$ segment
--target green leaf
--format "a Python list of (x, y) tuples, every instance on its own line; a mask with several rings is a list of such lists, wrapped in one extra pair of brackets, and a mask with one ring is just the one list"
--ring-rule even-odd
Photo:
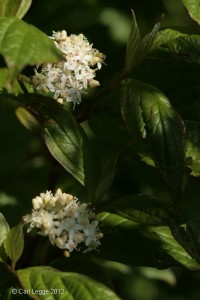
[(141, 81), (154, 85), (160, 88), (163, 92), (167, 94), (178, 110), (184, 118), (189, 119), (194, 115), (198, 115), (199, 109), (192, 109), (191, 101), (196, 103), (193, 105), (197, 106), (199, 95), (199, 76), (200, 68), (199, 61), (200, 53), (199, 36), (198, 32), (193, 31), (183, 28), (170, 28), (159, 31), (154, 41), (152, 49), (144, 61), (139, 65), (137, 67), (134, 72), (134, 78)]
[(25, 127), (30, 130), (33, 131), (38, 132), (41, 127), (39, 122), (28, 110), (23, 107), (18, 107), (15, 112), (17, 117), (24, 126)]
[(100, 165), (98, 160), (91, 146), (90, 140), (88, 136), (86, 134), (82, 127), (79, 126), (80, 131), (81, 135), (82, 145), (83, 161), (84, 175), (85, 176), (84, 185), (88, 188), (89, 196), (89, 202), (95, 203), (96, 199), (95, 197), (94, 199), (94, 192), (96, 189), (96, 187), (98, 180), (100, 172)]
[(200, 133), (199, 135), (200, 129), (200, 122), (190, 121), (185, 121), (186, 127), (186, 153), (189, 158), (191, 158), (191, 163), (189, 164), (189, 168), (191, 168), (192, 172), (190, 173), (194, 176), (200, 176)]
[[(1, 96), (0, 101), (0, 127), (4, 129), (0, 131), (1, 148), (0, 146), (0, 163), (1, 167), (0, 170), (0, 174), (5, 176), (5, 174), (14, 174), (19, 167), (20, 170), (22, 163), (27, 155), (28, 150), (30, 141), (30, 135), (21, 125), (16, 118), (14, 113), (15, 107), (13, 101), (10, 99), (4, 98), (4, 96)], [(15, 134), (13, 134), (13, 129), (15, 130)]]
[[(67, 106), (68, 105), (60, 105), (53, 99), (36, 94), (30, 94), (28, 95), (19, 95), (13, 98), (26, 106), (27, 111), (41, 124), (37, 128), (37, 129), (41, 128), (41, 132), (44, 137), (47, 146), (50, 152), (55, 159), (73, 176), (82, 184), (89, 188), (93, 185), (95, 185), (99, 170), (98, 162), (93, 160), (95, 160), (93, 152), (90, 148), (90, 144), (86, 135), (82, 128), (80, 127), (75, 118)], [(30, 127), (30, 125), (30, 115), (28, 120), (29, 124), (25, 124)]]
[(183, 215), (181, 215), (177, 218), (174, 218), (174, 215), (172, 214), (169, 219), (169, 225), (172, 233), (175, 238), (186, 250), (190, 255), (194, 259), (199, 263), (200, 263), (200, 238), (199, 225), (200, 217), (196, 212), (196, 216), (195, 217), (195, 213), (192, 218), (188, 219), (187, 217), (183, 219)]
[(13, 81), (26, 65), (32, 65), (50, 62), (55, 62), (63, 59), (63, 56), (61, 52), (55, 45), (51, 39), (38, 29), (34, 26), (30, 25), (19, 19), (14, 17), (7, 18), (2, 16), (0, 19), (0, 52), (3, 56), (9, 69), (10, 75), (10, 79)]
[(135, 61), (134, 64), (138, 64), (143, 60), (144, 60), (147, 55), (151, 52), (154, 47), (154, 40), (155, 40), (160, 28), (161, 23), (163, 18), (163, 15), (161, 18), (161, 21), (155, 24), (155, 25), (151, 32), (146, 35), (141, 41), (137, 49), (135, 57)]
[(11, 293), (10, 288), (17, 285), (17, 281), (16, 279), (10, 271), (4, 264), (0, 262), (0, 294), (1, 300), (7, 300), (14, 299), (11, 297)]
[[(124, 126), (123, 121), (118, 114), (103, 112), (101, 113), (93, 113), (89, 120), (89, 124), (94, 133), (105, 143), (111, 146), (115, 150), (120, 153), (131, 158), (136, 158), (138, 153), (141, 159), (150, 165), (154, 165), (154, 164), (149, 154), (148, 147), (147, 143), (141, 143), (138, 139), (137, 142), (133, 139), (131, 134), (128, 132)], [(140, 149), (138, 147), (139, 142), (140, 144)]]
[(15, 16), (21, 19), (26, 13), (29, 9), (31, 5), (32, 1), (33, 0), (1, 0), (0, 13), (0, 17), (4, 16), (7, 17), (13, 17)]
[(125, 72), (129, 72), (137, 65), (141, 63), (152, 49), (154, 45), (154, 41), (160, 28), (161, 22), (163, 17), (162, 16), (161, 21), (156, 24), (155, 25), (151, 32), (147, 34), (144, 38), (140, 40), (140, 35), (139, 31), (135, 17), (134, 13), (132, 10), (133, 16), (133, 23), (131, 29), (130, 35), (128, 40), (127, 47), (125, 62)]
[(178, 29), (171, 28), (167, 29), (164, 29), (159, 32), (154, 40), (152, 48), (149, 54), (148, 59), (157, 60), (155, 59), (164, 60), (168, 60), (170, 63), (172, 59), (179, 62), (182, 61), (189, 63), (200, 63), (199, 55), (200, 51), (199, 47), (200, 45), (199, 36), (198, 32), (190, 31), (186, 29)]
[(188, 268), (195, 269), (200, 269), (200, 265), (183, 249), (173, 237), (168, 227), (166, 226), (147, 226), (139, 224), (117, 215), (106, 212), (102, 212), (98, 216), (100, 223), (100, 228), (104, 235), (101, 241), (102, 245), (101, 246), (99, 255), (105, 259), (132, 265), (142, 265), (159, 268), (159, 269), (179, 265), (181, 264)]
[(21, 284), (25, 290), (29, 290), (34, 291), (39, 290), (44, 291), (48, 291), (46, 295), (39, 295), (32, 293), (30, 294), (31, 298), (36, 299), (60, 300), (64, 299), (71, 300), (108, 300), (119, 300), (120, 298), (111, 290), (102, 284), (96, 281), (89, 277), (79, 274), (71, 272), (69, 273), (65, 272), (61, 272), (55, 269), (48, 267), (43, 266), (41, 267), (36, 267), (28, 268), (21, 270), (17, 270), (17, 276)]
[(118, 153), (117, 153), (114, 151), (112, 151), (112, 152), (103, 163), (99, 177), (97, 183), (96, 182), (95, 194), (94, 198), (96, 199), (96, 202), (98, 202), (102, 200), (105, 196), (111, 186), (115, 176), (116, 166), (118, 159)]
[(133, 10), (131, 10), (133, 19), (131, 29), (128, 40), (127, 45), (126, 55), (125, 60), (125, 69), (128, 73), (131, 70), (134, 63), (134, 59), (140, 40), (140, 34), (137, 23), (135, 15)]
[(110, 201), (107, 200), (106, 202), (102, 203), (103, 208), (101, 210), (110, 212), (118, 215), (129, 220), (142, 224), (155, 226), (158, 225), (167, 225), (167, 217), (169, 211), (173, 210), (173, 205), (169, 203), (161, 201), (161, 199), (157, 197), (153, 196), (145, 195), (129, 195)]
[(5, 262), (7, 257), (5, 251), (3, 244), (3, 243), (6, 238), (6, 237), (10, 230), (10, 228), (6, 220), (3, 215), (3, 214), (0, 213), (0, 230), (1, 228), (0, 233), (0, 262)]
[(159, 241), (160, 241), (162, 249), (179, 262), (184, 266), (190, 269), (196, 269), (200, 270), (200, 264), (192, 257), (189, 254), (174, 238), (169, 228), (170, 227), (153, 227), (155, 228), (151, 228), (153, 234), (155, 234)]
[[(60, 106), (55, 104), (56, 111), (52, 113), (50, 110), (53, 106), (47, 104), (48, 115), (45, 119), (44, 130), (43, 136), (44, 135), (45, 142), (49, 150), (56, 160), (72, 175), (82, 184), (84, 185), (85, 179), (83, 155), (82, 146), (82, 136), (78, 125), (75, 119), (69, 110), (59, 107)], [(41, 110), (40, 113), (45, 113), (44, 107), (42, 112)]]
[(199, 25), (200, 23), (200, 9), (199, 11), (200, 5), (200, 1), (198, 0), (182, 0), (182, 2), (188, 11), (192, 19), (194, 19)]
[(7, 235), (10, 230), (10, 228), (6, 220), (3, 215), (3, 214), (0, 213), (0, 229), (1, 227), (0, 234), (0, 246), (1, 246), (3, 242), (6, 238)]
[(132, 134), (138, 138), (147, 140), (150, 146), (155, 164), (161, 172), (161, 174), (170, 187), (174, 189), (176, 192), (180, 192), (185, 187), (186, 174), (186, 170), (184, 138), (184, 129), (183, 124), (180, 118), (173, 109), (168, 100), (161, 91), (154, 87), (143, 83), (132, 80), (126, 80), (122, 87), (122, 111), (125, 123)]
[(16, 80), (12, 83), (12, 86), (11, 86), (8, 84), (9, 80), (9, 70), (6, 68), (1, 68), (0, 71), (0, 89), (1, 93), (6, 93), (11, 92), (15, 94), (22, 93), (22, 90), (19, 84)]
[(15, 264), (19, 259), (20, 258), (23, 251), (24, 245), (23, 226), (24, 225), (20, 224), (12, 228), (7, 235), (7, 236), (4, 242), (5, 249), (7, 254), (11, 260), (13, 265), (15, 265)]

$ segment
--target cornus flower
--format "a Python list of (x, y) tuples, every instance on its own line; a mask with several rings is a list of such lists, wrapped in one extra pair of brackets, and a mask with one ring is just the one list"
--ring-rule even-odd
[(83, 34), (67, 36), (66, 30), (59, 32), (54, 32), (51, 38), (55, 44), (64, 54), (66, 60), (55, 63), (50, 63), (42, 65), (39, 72), (37, 67), (35, 74), (32, 79), (32, 83), (34, 87), (37, 90), (43, 93), (53, 92), (54, 98), (60, 103), (64, 103), (62, 101), (73, 102), (74, 106), (81, 102), (81, 94), (89, 87), (95, 87), (101, 85), (98, 81), (94, 79), (96, 75), (96, 70), (100, 69), (105, 58), (105, 56), (96, 49), (95, 50)]
[(99, 240), (103, 235), (99, 230), (95, 214), (92, 210), (88, 208), (88, 204), (79, 202), (77, 198), (69, 194), (63, 193), (59, 188), (54, 195), (50, 190), (41, 194), (32, 200), (33, 208), (31, 214), (23, 216), (24, 223), (29, 223), (29, 227), (27, 231), (30, 232), (35, 227), (40, 230), (38, 234), (49, 237), (51, 243), (61, 249), (65, 249), (65, 255), (69, 256), (74, 249), (79, 250), (79, 244), (84, 244), (86, 249), (82, 252), (87, 252), (97, 248), (101, 244)]

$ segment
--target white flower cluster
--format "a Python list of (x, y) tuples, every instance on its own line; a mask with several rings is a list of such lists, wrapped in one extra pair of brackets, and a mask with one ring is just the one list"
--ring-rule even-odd
[[(32, 83), (34, 87), (37, 90), (43, 93), (53, 92), (55, 99), (62, 104), (64, 100), (68, 102), (73, 102), (74, 106), (81, 102), (81, 93), (89, 87), (95, 87), (101, 85), (98, 81), (94, 79), (96, 70), (100, 69), (105, 58), (105, 56), (96, 49), (95, 50), (83, 34), (67, 36), (66, 30), (59, 32), (53, 32), (52, 38), (55, 44), (64, 54), (66, 60), (55, 63), (50, 63), (42, 65), (40, 73), (35, 69), (35, 74), (32, 79)], [(95, 65), (97, 65), (97, 69), (92, 69)]]
[(49, 236), (50, 242), (60, 248), (65, 250), (65, 255), (69, 256), (74, 249), (79, 250), (78, 245), (83, 242), (87, 248), (82, 252), (87, 252), (97, 248), (101, 244), (99, 240), (104, 235), (99, 231), (98, 222), (95, 218), (95, 214), (92, 210), (88, 208), (88, 204), (79, 202), (77, 198), (69, 194), (63, 193), (59, 188), (54, 195), (50, 190), (41, 194), (32, 200), (33, 208), (31, 214), (23, 216), (24, 223), (30, 223), (28, 230), (29, 232), (35, 227), (40, 229), (39, 234), (45, 236)]

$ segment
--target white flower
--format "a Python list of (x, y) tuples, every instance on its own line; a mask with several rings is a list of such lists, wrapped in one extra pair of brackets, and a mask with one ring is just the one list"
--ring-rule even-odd
[[(96, 49), (95, 50), (83, 34), (67, 36), (66, 30), (59, 32), (54, 32), (51, 38), (55, 44), (63, 53), (66, 60), (55, 63), (42, 64), (40, 72), (36, 68), (35, 73), (32, 79), (32, 83), (35, 89), (45, 94), (49, 92), (53, 93), (55, 99), (60, 103), (64, 101), (73, 102), (74, 106), (81, 102), (81, 95), (88, 87), (92, 88), (101, 85), (98, 81), (94, 79), (96, 70), (101, 69), (103, 63), (105, 58), (105, 55), (101, 53)], [(97, 64), (97, 68), (92, 68)]]
[(97, 219), (95, 220), (96, 215), (92, 210), (88, 208), (88, 204), (79, 202), (77, 198), (69, 194), (63, 193), (59, 188), (54, 195), (50, 190), (45, 193), (41, 193), (40, 196), (35, 197), (32, 201), (33, 205), (32, 213), (24, 216), (23, 219), (24, 223), (29, 223), (29, 227), (27, 231), (30, 232), (35, 227), (41, 230), (37, 233), (45, 236), (49, 236), (50, 242), (57, 247), (66, 251), (65, 255), (68, 256), (74, 249), (78, 249), (78, 245), (82, 243), (85, 247), (84, 253), (97, 248), (101, 244), (99, 240), (104, 235), (99, 231)]

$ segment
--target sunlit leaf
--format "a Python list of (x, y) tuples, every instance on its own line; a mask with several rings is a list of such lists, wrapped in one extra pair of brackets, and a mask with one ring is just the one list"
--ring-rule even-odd
[(14, 80), (19, 73), (24, 67), (28, 65), (32, 65), (50, 62), (55, 62), (63, 59), (63, 55), (50, 38), (34, 26), (30, 25), (19, 19), (15, 17), (0, 17), (0, 54), (2, 54), (10, 71), (10, 79)]
[(101, 241), (100, 251), (99, 255), (105, 259), (132, 265), (142, 265), (159, 268), (165, 268), (182, 264), (186, 267), (193, 269), (200, 269), (200, 265), (183, 249), (173, 237), (168, 226), (147, 226), (139, 224), (117, 215), (106, 212), (103, 212), (98, 215), (100, 222), (101, 230), (104, 235)]
[(6, 256), (7, 258), (5, 251), (3, 244), (3, 243), (6, 238), (6, 237), (10, 230), (10, 228), (6, 220), (2, 214), (0, 212), (0, 262), (2, 261), (6, 261)]
[(23, 251), (24, 245), (23, 228), (22, 224), (19, 224), (12, 228), (7, 235), (7, 236), (4, 242), (5, 249), (7, 254), (13, 263), (15, 264), (19, 259), (20, 258)]
[(0, 229), (1, 227), (0, 234), (0, 246), (1, 246), (7, 235), (10, 230), (10, 228), (6, 220), (2, 214), (0, 212)]
[(199, 9), (200, 5), (200, 1), (198, 0), (182, 0), (182, 2), (188, 11), (191, 17), (192, 18), (200, 24), (200, 11)]
[[(106, 299), (115, 300), (119, 300), (119, 297), (111, 290), (102, 284), (98, 282), (87, 276), (71, 272), (69, 273), (65, 272), (61, 272), (55, 269), (48, 267), (43, 266), (41, 267), (35, 267), (23, 269), (17, 271), (17, 275), (20, 282), (24, 289), (34, 291), (38, 290), (45, 291), (49, 291), (49, 294), (42, 298), (45, 299), (49, 299), (66, 300), (64, 299), (73, 300), (108, 300)], [(36, 295), (38, 294), (32, 292), (30, 295), (32, 299), (41, 299), (41, 295)]]
[(24, 126), (28, 129), (34, 131), (39, 131), (40, 127), (40, 123), (39, 122), (28, 110), (23, 107), (18, 107), (15, 112), (17, 117)]
[(32, 0), (1, 0), (0, 5), (1, 3), (0, 10), (0, 17), (2, 16), (9, 17), (13, 17), (15, 16), (19, 18), (23, 18), (23, 17), (31, 6)]
[(0, 68), (0, 91), (3, 92), (11, 92), (15, 94), (22, 93), (22, 90), (17, 80), (14, 80), (11, 87), (8, 83), (9, 83), (9, 70), (6, 68)]

